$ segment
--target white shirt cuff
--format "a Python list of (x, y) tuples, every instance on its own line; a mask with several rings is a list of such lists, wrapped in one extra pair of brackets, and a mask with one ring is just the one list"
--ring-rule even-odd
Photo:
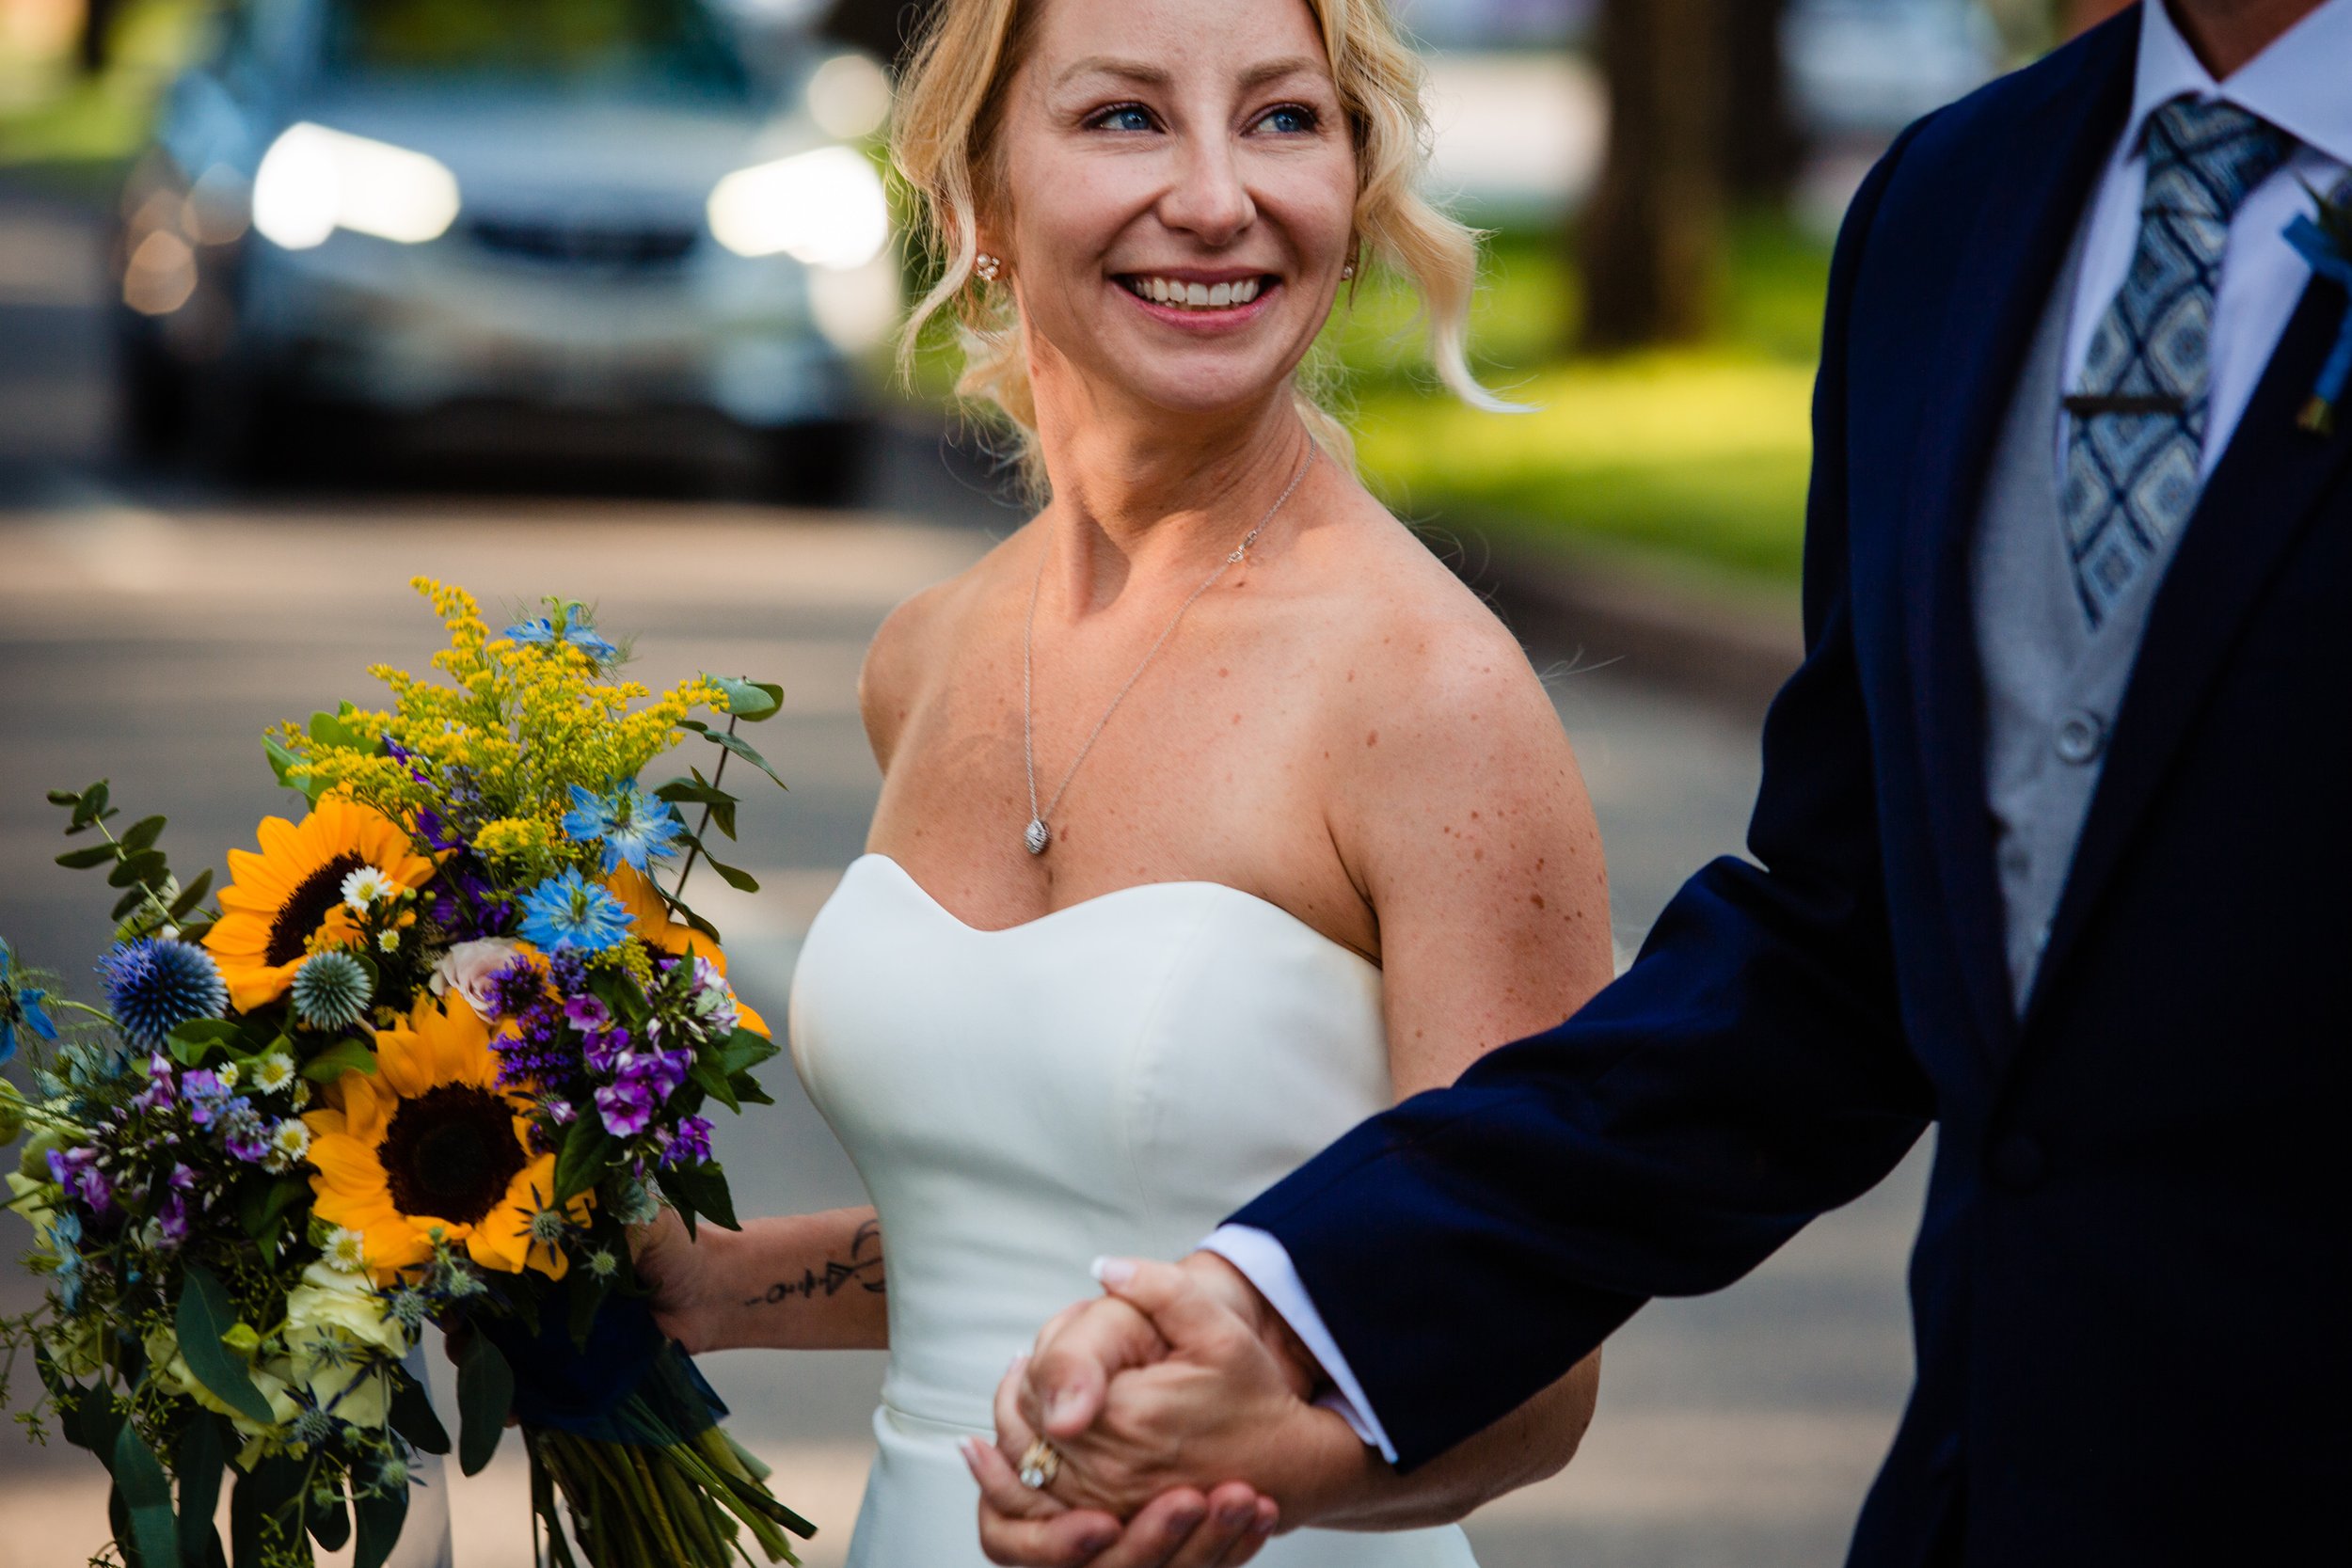
[(1375, 1448), (1391, 1465), (1398, 1459), (1396, 1451), (1325, 1322), (1307, 1292), (1289, 1253), (1273, 1235), (1253, 1227), (1227, 1225), (1215, 1231), (1199, 1248), (1218, 1255), (1241, 1272), (1287, 1323), (1319, 1363), (1334, 1386), (1317, 1403), (1338, 1414), (1366, 1445)]

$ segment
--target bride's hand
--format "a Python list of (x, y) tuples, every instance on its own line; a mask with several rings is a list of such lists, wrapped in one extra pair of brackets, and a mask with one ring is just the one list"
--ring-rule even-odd
[(658, 1326), (692, 1355), (709, 1349), (706, 1308), (712, 1266), (710, 1244), (716, 1238), (707, 1233), (701, 1242), (690, 1237), (676, 1212), (665, 1206), (652, 1223), (629, 1228), (629, 1241), (637, 1275), (653, 1291), (650, 1306)]

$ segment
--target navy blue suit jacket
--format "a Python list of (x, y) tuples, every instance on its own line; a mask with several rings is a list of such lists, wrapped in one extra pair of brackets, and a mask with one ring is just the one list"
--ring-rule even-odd
[(2161, 589), (2033, 996), (2021, 1020), (2010, 998), (1984, 782), (1981, 696), (1965, 562), (1990, 451), (2030, 337), (2131, 102), (2137, 10), (1909, 131), (1860, 190), (1835, 257), (1817, 406), (1804, 608), (1809, 657), (1772, 709), (1749, 863), (1720, 860), (1677, 894), (1632, 970), (1565, 1025), (1491, 1053), (1458, 1082), (1368, 1122), (1233, 1218), (1281, 1241), (1408, 1467), (1452, 1447), (1561, 1376), (1649, 1297), (1712, 1291), (1736, 1281), (1812, 1218), (1874, 1185), (1934, 1120), (1941, 1133), (1911, 1278), (1918, 1382), (1853, 1544), (1853, 1564), (2066, 1565), (2352, 1558), (2352, 432), (2322, 440), (2296, 425), (2347, 301), (2334, 284), (2312, 285), (2201, 499)]

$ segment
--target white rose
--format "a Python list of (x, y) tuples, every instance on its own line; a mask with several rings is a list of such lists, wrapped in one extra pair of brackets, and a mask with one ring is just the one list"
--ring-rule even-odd
[(405, 1356), (410, 1347), (406, 1330), (385, 1315), (382, 1300), (363, 1275), (340, 1272), (321, 1261), (306, 1267), (302, 1283), (286, 1296), (287, 1321), (281, 1336), (288, 1354), (283, 1370), (289, 1381), (303, 1388), (312, 1401), (345, 1421), (363, 1428), (382, 1427), (387, 1420), (389, 1390), (385, 1365)]
[(524, 944), (511, 939), (492, 938), (463, 942), (453, 946), (435, 967), (428, 985), (437, 998), (454, 990), (485, 1022), (491, 1022), (488, 990), (491, 978), (524, 950)]

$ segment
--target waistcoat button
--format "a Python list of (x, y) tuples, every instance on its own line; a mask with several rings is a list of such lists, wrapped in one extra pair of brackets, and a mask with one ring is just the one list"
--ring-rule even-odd
[(1994, 1151), (1991, 1164), (1993, 1174), (2001, 1185), (2015, 1191), (2027, 1191), (2039, 1185), (2046, 1174), (2046, 1156), (2040, 1143), (2029, 1135), (2012, 1134), (2000, 1142)]
[(2067, 716), (2057, 728), (2055, 750), (2060, 760), (2071, 765), (2087, 765), (2098, 759), (2105, 750), (2107, 738), (2106, 726), (2097, 715), (2085, 711), (2077, 711)]

